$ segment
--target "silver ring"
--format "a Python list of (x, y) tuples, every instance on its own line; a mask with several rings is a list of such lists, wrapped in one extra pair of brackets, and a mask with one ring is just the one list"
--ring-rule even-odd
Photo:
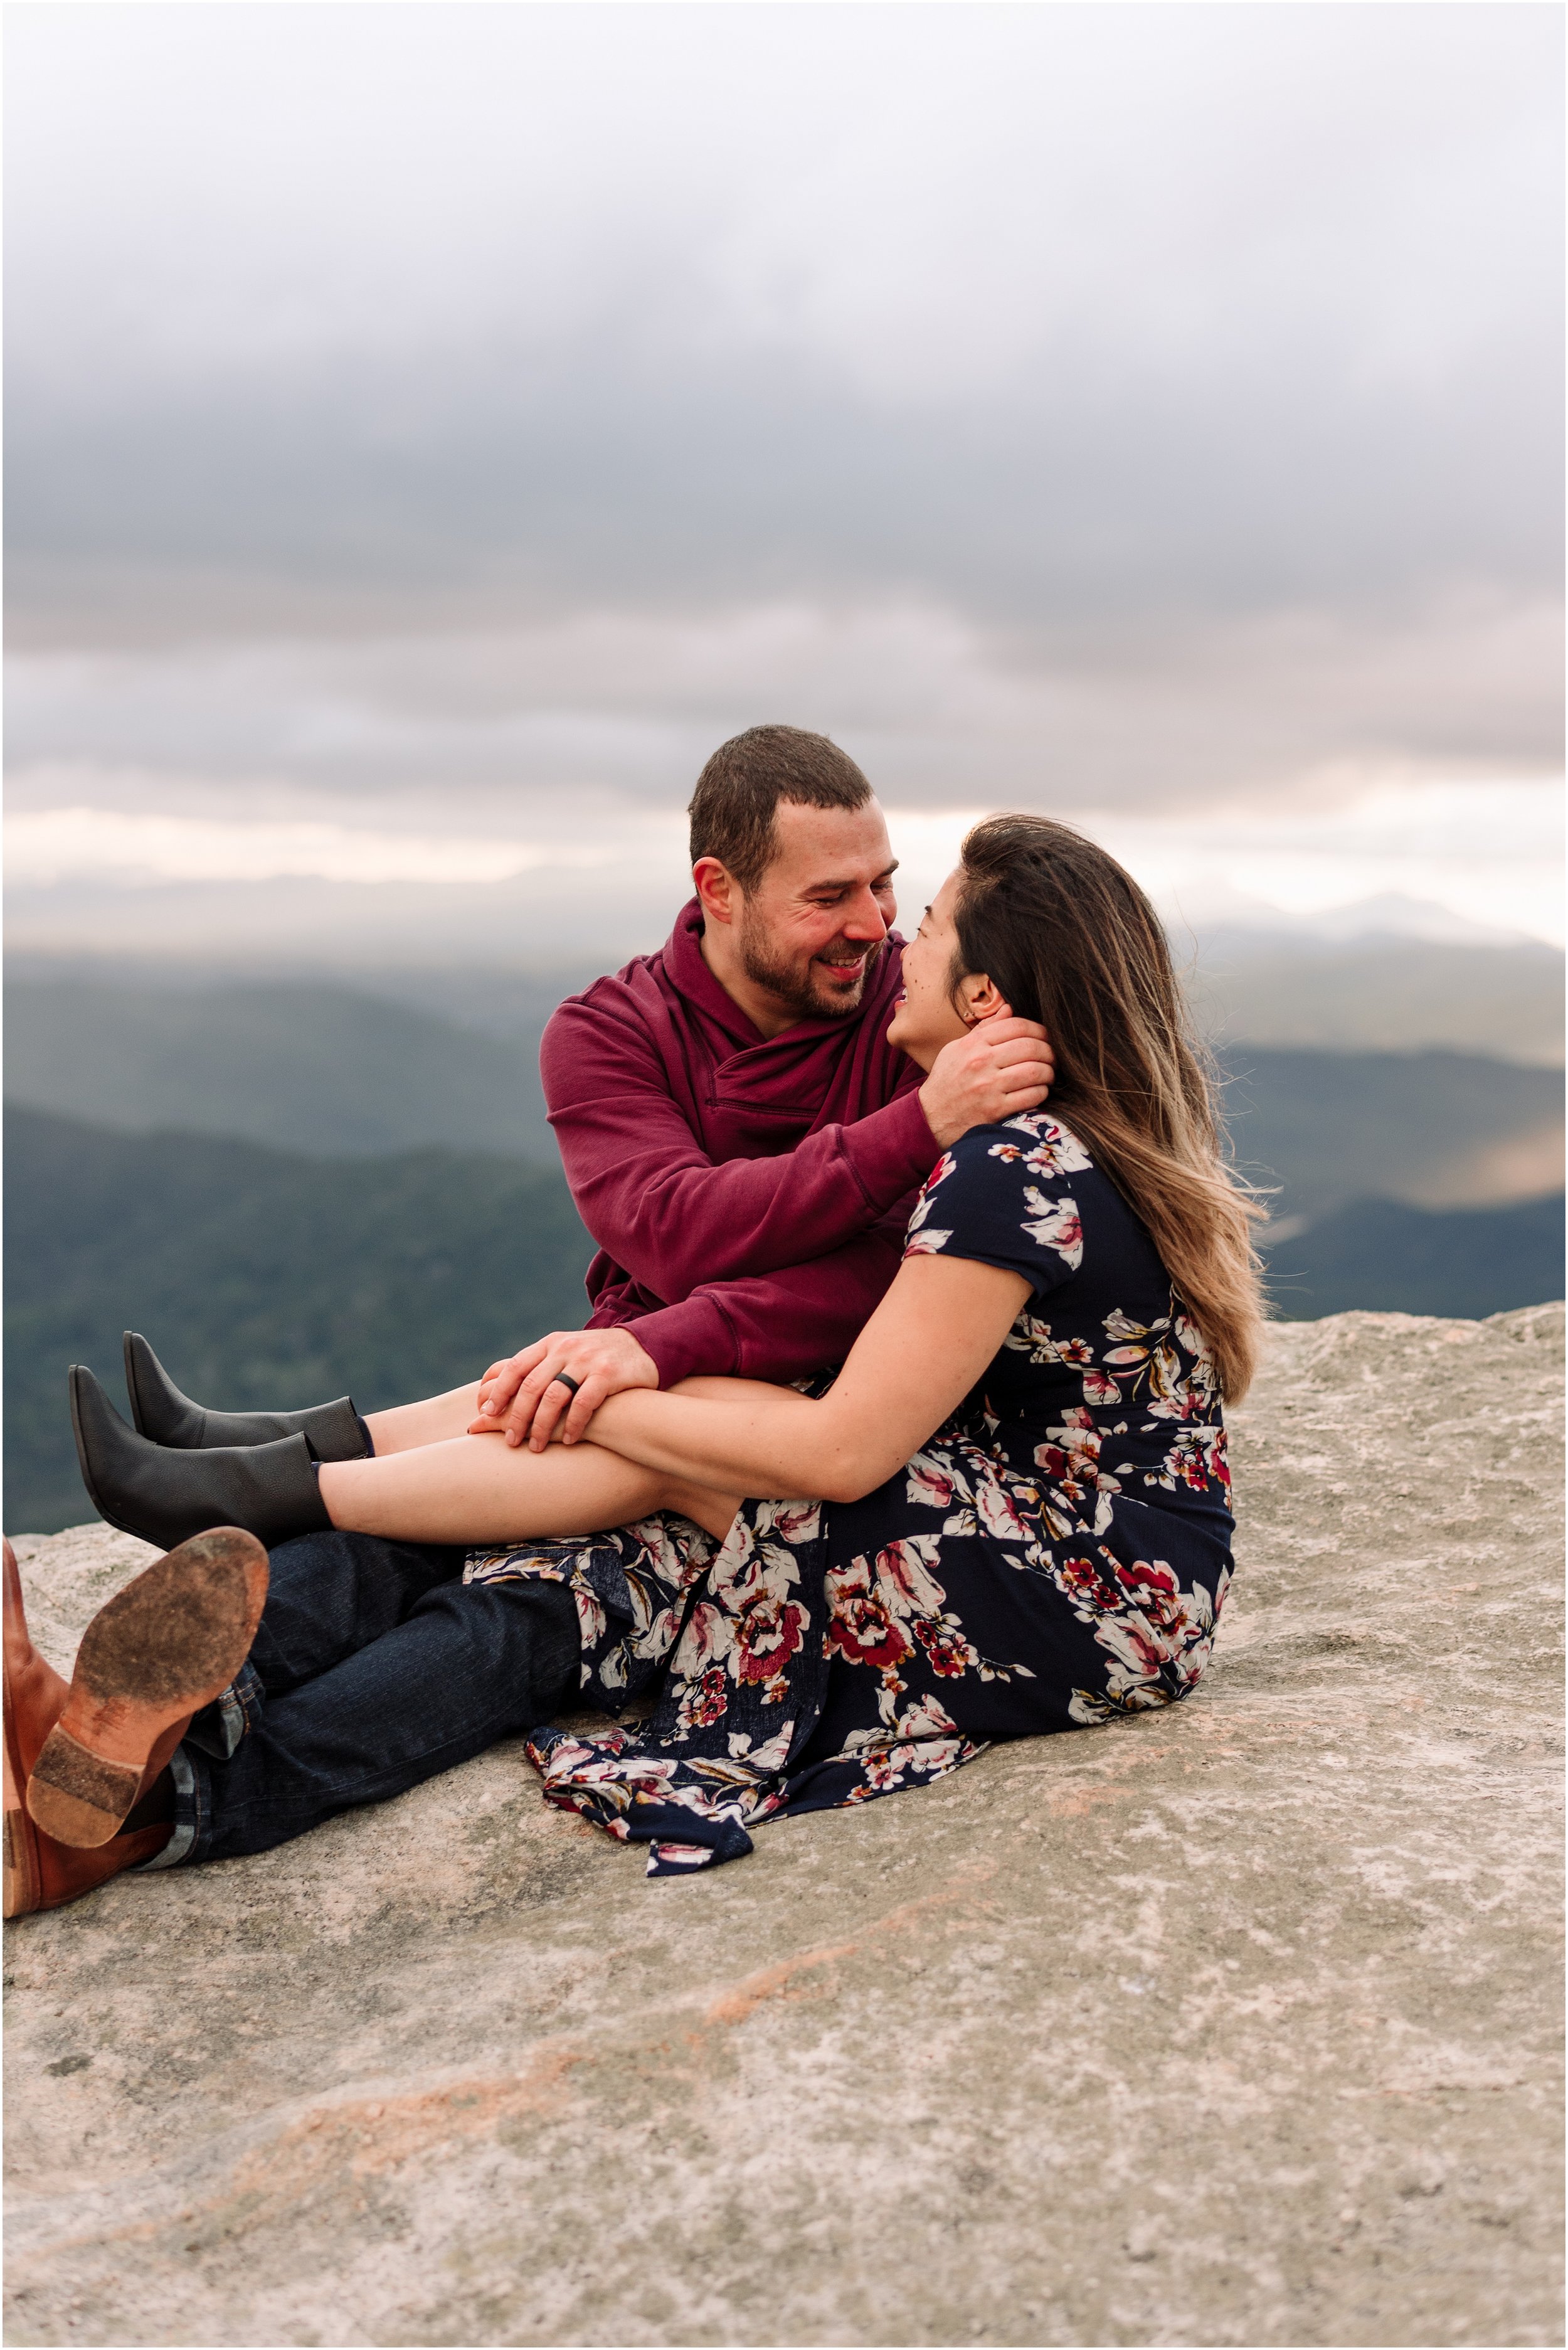
[(554, 1374), (551, 1383), (558, 1382), (566, 1386), (574, 1395), (579, 1391), (581, 1383), (564, 1371)]

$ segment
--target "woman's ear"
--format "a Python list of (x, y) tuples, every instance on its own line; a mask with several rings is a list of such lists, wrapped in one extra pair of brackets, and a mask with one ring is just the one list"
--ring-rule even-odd
[(955, 1001), (961, 1016), (968, 1026), (974, 1026), (990, 1020), (1012, 1016), (1012, 1007), (988, 976), (982, 973), (970, 973), (960, 982)]

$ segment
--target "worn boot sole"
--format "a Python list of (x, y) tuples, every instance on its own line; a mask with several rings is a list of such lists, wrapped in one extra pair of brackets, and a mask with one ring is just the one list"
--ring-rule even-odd
[(83, 1635), (65, 1709), (41, 1750), (26, 1783), (26, 1805), (32, 1821), (56, 1842), (82, 1849), (99, 1846), (117, 1835), (138, 1796), (149, 1758), (161, 1733), (220, 1695), (248, 1656), (265, 1604), (268, 1576), (266, 1552), (254, 1537), (235, 1527), (219, 1527), (193, 1536), (149, 1566), (99, 1612)]

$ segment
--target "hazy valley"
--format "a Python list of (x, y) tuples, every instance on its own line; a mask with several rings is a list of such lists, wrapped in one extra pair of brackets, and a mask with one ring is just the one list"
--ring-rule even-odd
[[(47, 1532), (84, 1515), (63, 1391), (67, 1363), (85, 1359), (117, 1386), (120, 1331), (143, 1328), (192, 1393), (229, 1408), (305, 1401), (349, 1389), (366, 1409), (465, 1380), (541, 1329), (580, 1322), (589, 1242), (566, 1192), (537, 1080), (537, 1035), (559, 995), (587, 973), (359, 972), (354, 982), (130, 966), (113, 972), (20, 966), (7, 997), (7, 1522)], [(1197, 992), (1219, 1045), (1237, 1164), (1272, 1195), (1271, 1273), (1278, 1312), (1297, 1320), (1359, 1306), (1477, 1316), (1562, 1294), (1562, 1077), (1544, 1059), (1552, 954), (1385, 943), (1323, 951), (1255, 993), (1217, 963)], [(1516, 1058), (1455, 1047), (1469, 1026), (1506, 1033), (1509, 1003), (1535, 1049)], [(1402, 978), (1377, 995), (1368, 955)], [(1356, 1043), (1371, 1035), (1406, 1039), (1402, 1050)]]

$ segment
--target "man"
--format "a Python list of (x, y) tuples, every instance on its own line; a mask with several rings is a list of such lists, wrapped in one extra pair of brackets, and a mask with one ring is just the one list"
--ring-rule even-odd
[[(884, 820), (860, 769), (825, 737), (775, 726), (754, 728), (722, 746), (704, 769), (691, 804), (694, 898), (665, 948), (564, 1003), (547, 1028), (542, 1058), (547, 1098), (575, 1198), (601, 1250), (588, 1274), (593, 1312), (586, 1330), (549, 1334), (486, 1375), (492, 1412), (506, 1411), (507, 1440), (542, 1447), (565, 1406), (573, 1439), (609, 1392), (704, 1372), (791, 1379), (842, 1358), (894, 1276), (911, 1198), (942, 1149), (969, 1128), (1038, 1105), (1053, 1074), (1041, 1030), (1018, 1021), (949, 1045), (925, 1079), (885, 1042), (899, 983), (890, 853)], [(169, 1462), (203, 1451), (254, 1483), (266, 1457), (297, 1450), (317, 1532), (276, 1544), (264, 1610), (266, 1563), (247, 1534), (195, 1534), (109, 1604), (85, 1638), (72, 1690), (48, 1670), (29, 1640), (14, 1564), (6, 1577), (6, 1914), (63, 1905), (131, 1865), (160, 1868), (271, 1848), (344, 1809), (385, 1799), (577, 1702), (589, 1659), (573, 1591), (547, 1556), (465, 1579), (465, 1549), (332, 1531), (309, 1489), (306, 1454), (346, 1458), (369, 1440), (348, 1401), (299, 1414), (208, 1415), (170, 1388), (167, 1451), (126, 1430), (106, 1439)], [(459, 1396), (374, 1416), (378, 1451), (433, 1439), (390, 1424), (473, 1399)], [(132, 1383), (139, 1425), (164, 1375), (140, 1341)], [(158, 1731), (108, 1754), (103, 1724), (146, 1719)], [(230, 1503), (197, 1522), (255, 1523)]]
[(633, 1385), (669, 1387), (695, 1371), (789, 1381), (842, 1358), (893, 1279), (912, 1199), (940, 1151), (969, 1128), (1039, 1106), (1052, 1079), (1050, 1049), (1035, 1024), (1008, 1020), (947, 1048), (927, 1079), (885, 1040), (900, 984), (891, 852), (884, 816), (860, 768), (824, 735), (765, 724), (727, 741), (704, 766), (691, 805), (693, 897), (664, 948), (563, 1003), (545, 1031), (540, 1060), (549, 1110), (576, 1203), (600, 1250), (587, 1275), (593, 1309), (585, 1331), (549, 1334), (486, 1374), (492, 1410), (506, 1412), (509, 1441), (545, 1442), (564, 1409), (575, 1438), (607, 1395)]

